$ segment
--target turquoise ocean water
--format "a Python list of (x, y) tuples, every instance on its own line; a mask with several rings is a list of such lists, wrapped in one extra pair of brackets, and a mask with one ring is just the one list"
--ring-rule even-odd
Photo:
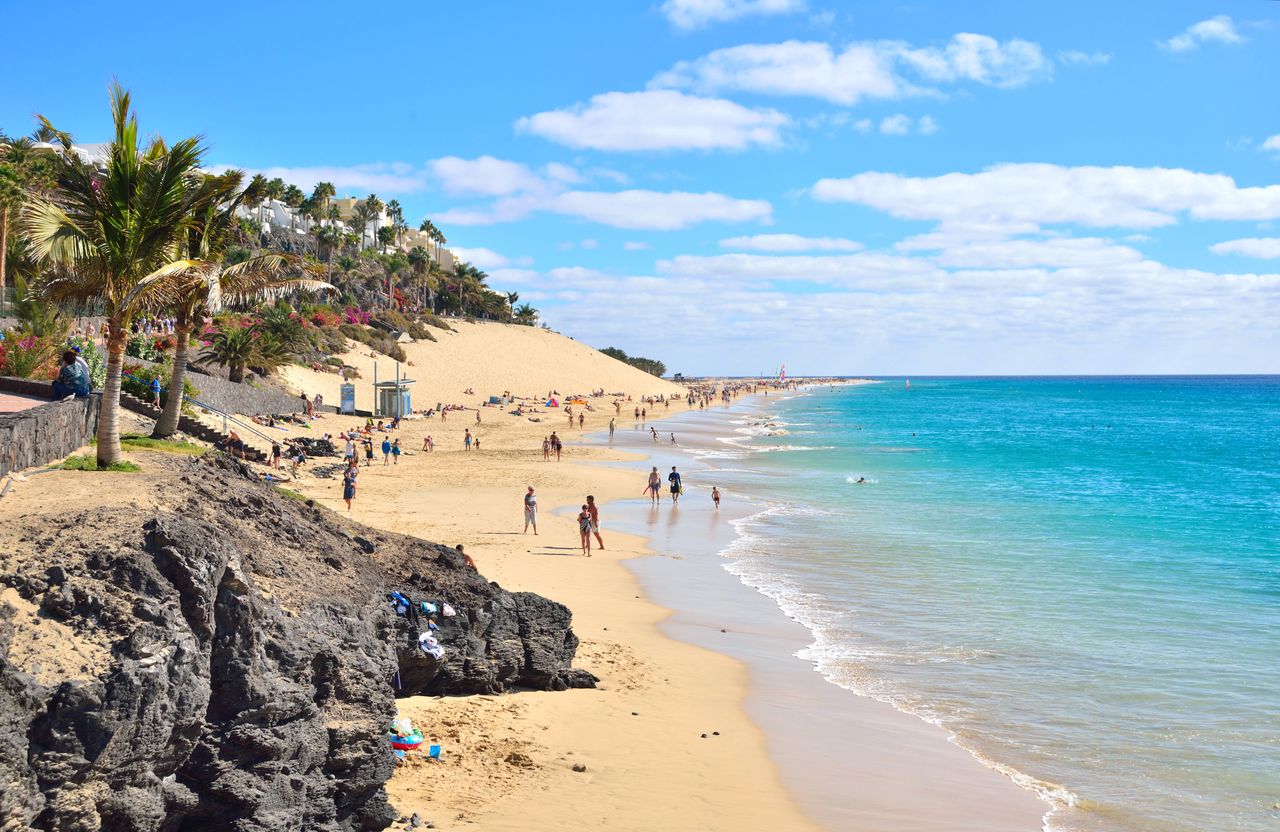
[(1051, 829), (1183, 832), (1280, 829), (1280, 377), (915, 379), (811, 391), (791, 398), (760, 398), (736, 416), (715, 450), (703, 454), (721, 488), (756, 498), (764, 509), (737, 523), (740, 537), (726, 553), (728, 569), (773, 598), (814, 633), (814, 644), (802, 654), (832, 681), (945, 726), (966, 749), (1063, 806), (1050, 819)]

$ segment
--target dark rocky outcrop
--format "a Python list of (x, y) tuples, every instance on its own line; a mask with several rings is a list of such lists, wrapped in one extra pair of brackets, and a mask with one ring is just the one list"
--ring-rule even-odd
[[(0, 830), (368, 830), (385, 828), (393, 819), (383, 787), (394, 765), (384, 734), (399, 694), (497, 692), (518, 686), (545, 689), (593, 685), (594, 677), (570, 667), (577, 644), (566, 607), (529, 593), (510, 593), (484, 580), (452, 549), (351, 524), (250, 480), (239, 462), (218, 457), (174, 466), (155, 481), (164, 509), (51, 507), (48, 516), (5, 519), (20, 526), (19, 551), (7, 555), (0, 581), (18, 593), (0, 605)], [(444, 657), (437, 662), (416, 647), (421, 625), (394, 614), (385, 597), (392, 590), (453, 607), (457, 615), (438, 618)]]

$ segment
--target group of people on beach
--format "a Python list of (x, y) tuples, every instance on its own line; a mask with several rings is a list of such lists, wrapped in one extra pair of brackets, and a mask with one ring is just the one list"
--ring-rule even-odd
[[(605, 548), (600, 532), (599, 510), (593, 495), (587, 495), (586, 502), (581, 507), (581, 511), (576, 518), (580, 534), (580, 543), (583, 556), (591, 557), (593, 535), (600, 551)], [(527, 533), (532, 528), (534, 535), (538, 535), (537, 524), (537, 497), (534, 487), (529, 485), (523, 498), (524, 518), (525, 522), (523, 533)]]

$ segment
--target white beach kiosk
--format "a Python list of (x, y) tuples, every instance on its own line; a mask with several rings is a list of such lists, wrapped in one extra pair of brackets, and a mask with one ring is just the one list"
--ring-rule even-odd
[(416, 381), (400, 375), (400, 365), (397, 361), (396, 368), (396, 375), (393, 380), (383, 381), (377, 381), (377, 369), (375, 363), (374, 394), (374, 416), (381, 416), (405, 418), (412, 413), (410, 392), (408, 387)]

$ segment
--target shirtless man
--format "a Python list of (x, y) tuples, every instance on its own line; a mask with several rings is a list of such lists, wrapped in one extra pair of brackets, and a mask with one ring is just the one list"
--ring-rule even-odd
[(599, 518), (599, 512), (598, 507), (592, 495), (587, 495), (587, 510), (590, 516), (590, 530), (594, 535), (600, 550), (605, 549), (600, 533)]
[(651, 471), (648, 478), (648, 483), (646, 487), (646, 492), (651, 498), (651, 502), (656, 505), (660, 503), (661, 491), (661, 478), (655, 465)]

